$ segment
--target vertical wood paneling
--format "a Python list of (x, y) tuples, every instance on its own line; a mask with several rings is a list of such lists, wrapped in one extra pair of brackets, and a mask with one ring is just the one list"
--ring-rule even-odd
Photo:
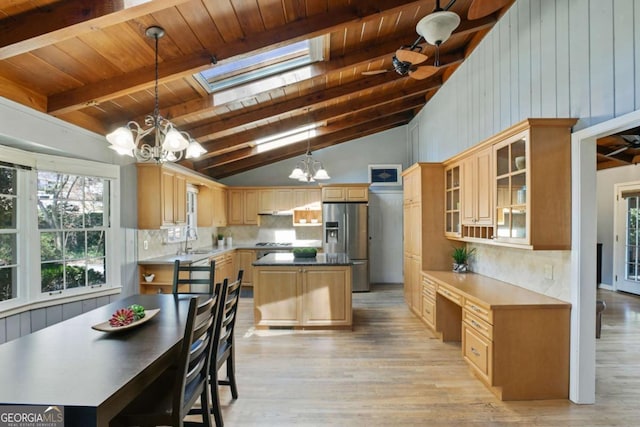
[(518, 39), (518, 58), (519, 100), (520, 118), (531, 117), (531, 58), (530, 54), (531, 50), (531, 33), (530, 10), (529, 3), (516, 2), (513, 7), (517, 7), (518, 25), (519, 30)]
[(82, 301), (82, 312), (84, 313), (94, 309), (97, 308), (97, 302), (96, 298), (90, 298), (92, 299), (87, 299)]
[(541, 66), (540, 82), (541, 116), (555, 117), (557, 113), (556, 108), (556, 68), (557, 64), (556, 59), (556, 20), (555, 7), (541, 7), (540, 36)]
[(0, 318), (0, 344), (6, 342), (6, 322), (5, 318)]
[(540, 117), (542, 113), (541, 110), (541, 101), (542, 85), (541, 81), (542, 75), (541, 68), (542, 64), (541, 53), (541, 5), (540, 0), (530, 0), (531, 52), (530, 66), (531, 78), (531, 113), (532, 117)]
[(500, 80), (501, 84), (500, 89), (500, 128), (506, 128), (511, 121), (511, 106), (510, 89), (511, 83), (510, 74), (511, 70), (510, 63), (510, 32), (509, 27), (511, 14), (506, 14), (498, 24), (499, 30), (500, 44), (499, 67)]
[[(501, 19), (470, 56), (444, 85), (418, 118), (425, 132), (421, 137), (421, 161), (439, 161), (444, 160), (527, 117), (577, 117), (579, 121), (573, 130), (579, 130), (640, 107), (640, 0), (518, 0)], [(456, 143), (451, 142), (451, 135), (456, 135)]]
[(614, 67), (613, 48), (613, 0), (600, 0), (598, 1), (590, 1), (589, 38), (589, 44), (591, 48), (591, 52), (589, 68), (590, 78), (591, 106), (591, 114), (592, 122), (600, 122), (612, 118), (614, 113), (613, 71)]
[(76, 316), (82, 313), (82, 301), (76, 301), (62, 305), (62, 316), (63, 320), (66, 320)]
[(569, 31), (570, 37), (569, 44), (570, 64), (569, 62), (570, 82), (570, 116), (580, 118), (580, 121), (575, 128), (582, 127), (587, 127), (591, 124), (590, 111), (591, 96), (590, 92), (589, 59), (590, 54), (589, 39), (589, 28), (587, 24), (589, 21), (589, 3), (585, 1), (571, 1), (569, 5)]
[[(614, 111), (614, 115), (618, 116), (633, 111), (635, 103), (635, 91), (629, 90), (634, 87), (635, 76), (638, 72), (637, 68), (629, 65), (629, 58), (633, 58), (634, 54), (634, 28), (633, 22), (634, 12), (634, 0), (616, 0), (613, 4), (613, 16), (614, 44), (613, 48), (614, 58), (614, 94), (615, 100)], [(635, 42), (639, 44), (640, 40), (636, 39)], [(640, 5), (640, 2), (635, 2)]]
[(491, 51), (492, 58), (493, 96), (493, 104), (491, 109), (486, 112), (492, 112), (493, 116), (493, 129), (500, 129), (500, 91), (501, 83), (499, 69), (500, 47), (499, 31), (493, 31), (489, 34), (492, 38), (492, 53)]
[(35, 309), (30, 312), (31, 318), (31, 332), (34, 332), (38, 330), (42, 329), (47, 326), (46, 321), (46, 309), (42, 308), (40, 309)]
[(510, 33), (509, 37), (510, 43), (510, 86), (509, 90), (510, 94), (510, 121), (518, 121), (522, 119), (520, 110), (519, 69), (519, 54), (518, 50), (519, 42), (519, 23), (517, 11), (513, 11), (517, 13), (510, 13)]
[(558, 117), (570, 117), (570, 95), (569, 91), (570, 85), (569, 62), (569, 0), (557, 0), (556, 5), (556, 28), (555, 30), (556, 38), (556, 112)]
[(31, 333), (32, 329), (31, 321), (31, 317), (29, 312), (22, 312), (24, 313), (20, 313), (20, 336), (26, 335), (30, 333)]
[(20, 337), (20, 314), (6, 317), (6, 342)]
[(47, 326), (50, 326), (59, 322), (63, 320), (62, 313), (62, 308), (61, 304), (56, 306), (46, 307), (46, 312)]

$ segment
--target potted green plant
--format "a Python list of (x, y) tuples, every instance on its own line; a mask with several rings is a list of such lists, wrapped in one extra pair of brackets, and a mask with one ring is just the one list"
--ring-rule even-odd
[(218, 233), (220, 234), (217, 234), (218, 243), (218, 247), (223, 247), (224, 245), (224, 235), (222, 233)]
[(468, 261), (469, 259), (475, 251), (475, 248), (468, 250), (466, 246), (461, 247), (455, 247), (452, 254), (453, 260), (453, 271), (459, 273), (464, 273), (468, 271)]

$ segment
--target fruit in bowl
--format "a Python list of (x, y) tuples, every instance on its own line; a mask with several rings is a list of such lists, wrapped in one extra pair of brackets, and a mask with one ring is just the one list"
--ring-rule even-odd
[(292, 250), (293, 253), (295, 258), (315, 258), (317, 253), (317, 252), (316, 248), (296, 248)]

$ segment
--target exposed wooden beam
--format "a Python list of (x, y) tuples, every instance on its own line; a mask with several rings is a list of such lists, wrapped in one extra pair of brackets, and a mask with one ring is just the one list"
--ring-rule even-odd
[[(396, 101), (391, 105), (380, 105), (351, 116), (342, 120), (338, 120), (329, 125), (316, 128), (316, 138), (326, 135), (373, 120), (383, 118), (401, 112), (410, 111), (423, 103), (422, 99), (414, 97), (409, 99)], [(239, 160), (251, 156), (260, 154), (260, 147), (248, 147), (208, 158), (204, 160), (199, 160), (196, 165), (200, 169), (204, 169)]]
[(67, 0), (60, 1), (35, 8), (25, 13), (0, 20), (0, 60), (21, 54), (87, 33), (161, 10), (176, 6), (189, 0), (160, 0), (148, 1), (133, 7), (128, 6), (128, 0)]
[[(387, 105), (392, 108), (390, 104), (405, 99), (412, 99), (414, 106), (424, 102), (421, 95), (440, 87), (439, 78), (435, 77), (425, 87), (424, 82), (416, 82), (410, 86), (411, 89), (403, 88), (402, 90), (382, 93), (376, 93), (372, 96), (362, 96), (348, 103), (338, 103), (332, 106), (296, 116), (263, 126), (219, 138), (209, 142), (201, 142), (203, 146), (209, 153), (204, 158), (213, 156), (215, 152), (251, 142), (272, 135), (300, 127), (312, 122), (319, 122), (329, 119), (336, 119), (347, 114), (352, 114), (360, 111), (372, 109), (380, 106)], [(414, 101), (419, 98), (419, 102)]]
[(0, 77), (0, 96), (1, 96), (29, 107), (42, 112), (46, 112), (47, 105), (47, 101), (46, 97), (28, 88), (19, 85), (1, 76)]
[[(366, 122), (359, 125), (345, 129), (317, 139), (312, 144), (312, 150), (316, 150), (332, 146), (359, 138), (401, 125), (408, 123), (413, 115), (409, 113), (401, 113), (384, 118)], [(272, 150), (261, 155), (252, 157), (216, 168), (207, 171), (209, 176), (218, 179), (246, 171), (261, 166), (273, 163), (306, 153), (306, 140), (305, 142), (296, 144), (295, 148), (289, 147), (285, 147), (281, 149)]]
[[(347, 55), (314, 64), (309, 66), (310, 70), (308, 80), (329, 72), (345, 70), (351, 67), (381, 60), (391, 60), (395, 51), (401, 46), (407, 44), (407, 35), (402, 35), (391, 40), (365, 48), (355, 52), (351, 52)], [(185, 120), (215, 107), (213, 96), (208, 96), (202, 99), (198, 99), (162, 109), (161, 114), (165, 117), (171, 117), (174, 123), (179, 124), (181, 120)], [(496, 22), (494, 17), (489, 17), (474, 21), (464, 21), (453, 34), (460, 35), (472, 34), (492, 27)], [(442, 56), (442, 62), (455, 62), (454, 56), (460, 54), (460, 63), (466, 55), (460, 52)], [(428, 52), (432, 47), (424, 43), (420, 45)], [(143, 120), (139, 118), (135, 121)]]
[[(218, 132), (249, 124), (262, 123), (276, 118), (280, 115), (296, 110), (300, 110), (331, 101), (341, 97), (356, 94), (361, 91), (385, 85), (394, 80), (410, 77), (399, 76), (395, 73), (387, 73), (381, 75), (369, 76), (359, 79), (347, 84), (326, 89), (322, 89), (305, 96), (291, 99), (272, 105), (242, 113), (229, 117), (225, 115), (214, 120), (208, 120), (206, 124), (186, 129), (192, 137), (198, 139), (205, 138)], [(464, 59), (460, 53), (454, 53), (442, 57), (443, 65), (440, 67), (445, 68)], [(429, 83), (422, 81), (426, 88), (430, 87)]]
[[(313, 37), (327, 33), (350, 22), (360, 22), (376, 19), (382, 14), (391, 13), (401, 10), (408, 5), (426, 5), (428, 1), (385, 0), (382, 5), (373, 5), (368, 0), (355, 0), (352, 4), (326, 14), (319, 14), (258, 33), (242, 39), (217, 46), (212, 46), (198, 52), (172, 60), (169, 64), (163, 63), (160, 72), (163, 79), (170, 80), (197, 72), (209, 65), (213, 56), (221, 63), (234, 57), (283, 43), (288, 43)], [(76, 110), (90, 104), (102, 102), (116, 98), (125, 93), (140, 90), (153, 84), (155, 76), (153, 67), (148, 67), (143, 70), (139, 70), (111, 79), (106, 82), (99, 82), (56, 94), (51, 96), (49, 102), (49, 114), (55, 114)]]

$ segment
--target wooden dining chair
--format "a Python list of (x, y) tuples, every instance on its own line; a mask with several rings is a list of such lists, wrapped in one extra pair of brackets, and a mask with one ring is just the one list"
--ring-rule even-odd
[(172, 288), (172, 294), (195, 294), (204, 293), (213, 294), (214, 290), (215, 276), (215, 260), (211, 259), (208, 266), (195, 266), (191, 264), (181, 264), (180, 260), (175, 260), (174, 265), (174, 270)]
[[(214, 293), (202, 301), (203, 297), (193, 297), (190, 301), (184, 336), (176, 366), (166, 371), (137, 397), (111, 422), (109, 426), (135, 426), (146, 427), (162, 425), (180, 427), (194, 425), (211, 426), (209, 373), (213, 354), (217, 354), (217, 342), (214, 338), (217, 321), (216, 317), (219, 312), (219, 305), (222, 301), (222, 286), (217, 284)], [(199, 399), (202, 406), (202, 423), (185, 422), (184, 418)]]
[[(238, 399), (238, 393), (235, 375), (235, 358), (234, 335), (239, 300), (243, 275), (243, 270), (239, 270), (237, 278), (234, 282), (227, 284), (227, 279), (225, 279), (225, 290), (223, 299), (221, 300), (215, 333), (215, 338), (217, 341), (217, 355), (212, 361), (210, 367), (210, 382), (212, 401), (212, 408), (216, 426), (221, 427), (223, 424), (219, 395), (218, 386), (223, 385), (230, 386), (231, 392), (233, 399)], [(226, 378), (222, 379), (218, 379), (218, 373), (224, 363), (226, 363)]]

